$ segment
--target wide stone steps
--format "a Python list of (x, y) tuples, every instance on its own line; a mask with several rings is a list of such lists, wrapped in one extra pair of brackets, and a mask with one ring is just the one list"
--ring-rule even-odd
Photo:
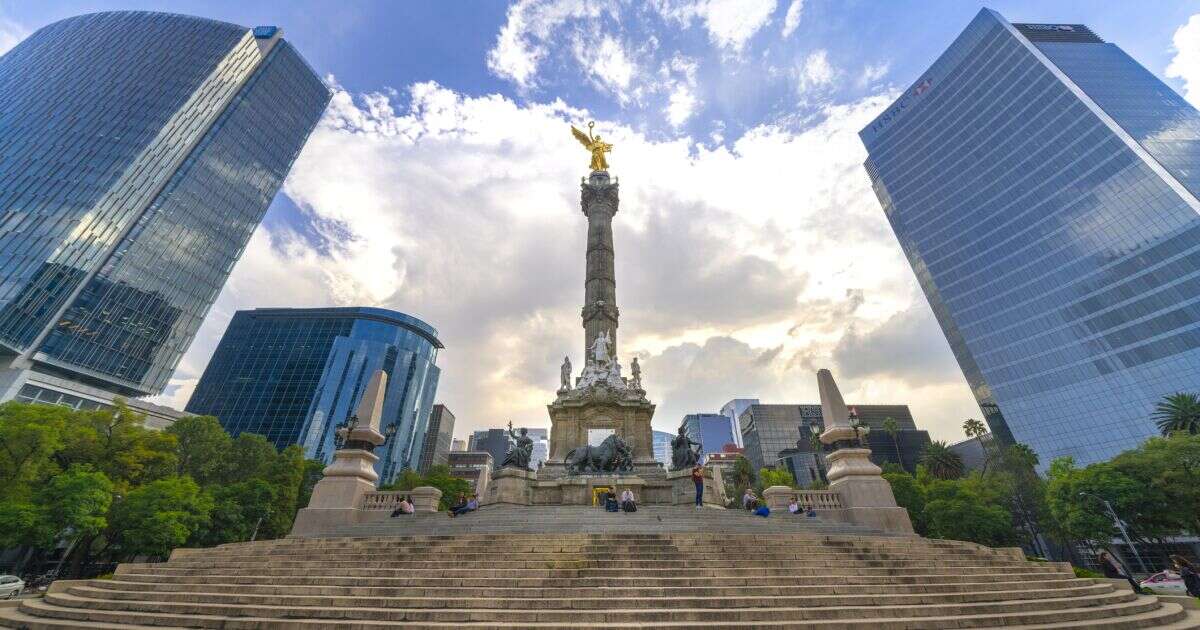
[[(156, 610), (150, 612), (99, 608), (103, 601), (63, 594), (20, 609), (26, 619), (16, 620), (6, 615), (0, 621), (28, 622), (29, 617), (162, 627), (218, 628), (236, 630), (284, 630), (294, 628), (349, 628), (400, 627), (416, 629), (435, 628), (595, 628), (638, 627), (675, 628), (714, 627), (815, 628), (913, 630), (949, 628), (1042, 627), (1063, 627), (1104, 629), (1151, 628), (1186, 620), (1178, 604), (1162, 605), (1154, 597), (1134, 597), (1120, 602), (1071, 607), (1067, 601), (1042, 603), (1048, 608), (1032, 610), (1014, 602), (1014, 612), (998, 612), (979, 605), (950, 606), (936, 614), (922, 616), (890, 615), (907, 610), (890, 607), (849, 607), (838, 609), (809, 609), (781, 607), (770, 609), (733, 609), (720, 611), (722, 619), (713, 619), (709, 609), (673, 609), (649, 614), (645, 611), (617, 609), (602, 612), (584, 611), (521, 613), (518, 621), (508, 623), (487, 619), (492, 611), (389, 610), (381, 609), (348, 611), (356, 616), (371, 615), (369, 619), (334, 618), (345, 611), (330, 611), (324, 618), (250, 617), (220, 615), (221, 609), (207, 609), (197, 613)], [(41, 627), (80, 627), (67, 624), (51, 626), (29, 625), (31, 629)], [(569, 618), (563, 622), (545, 619), (555, 615)], [(380, 619), (391, 612), (401, 618)], [(1181, 623), (1180, 628), (1196, 628)]]
[[(1017, 550), (995, 550), (964, 542), (811, 530), (804, 521), (777, 524), (742, 513), (683, 509), (601, 517), (627, 527), (621, 532), (583, 532), (571, 530), (582, 517), (605, 513), (590, 509), (500, 508), (465, 516), (510, 528), (521, 514), (549, 529), (539, 532), (450, 532), (431, 529), (461, 520), (425, 515), (431, 530), (411, 536), (380, 535), (298, 538), (227, 545), (205, 550), (179, 550), (165, 563), (119, 565), (113, 579), (55, 583), (43, 599), (22, 600), (19, 608), (0, 609), (0, 627), (37, 629), (88, 628), (218, 628), (223, 630), (505, 628), (822, 628), (844, 630), (918, 630), (951, 628), (1200, 629), (1200, 616), (1102, 580), (1076, 579), (1066, 564), (1026, 562)], [(658, 518), (739, 524), (738, 531), (691, 532), (658, 526)], [(565, 524), (556, 531), (550, 526), (559, 516)]]

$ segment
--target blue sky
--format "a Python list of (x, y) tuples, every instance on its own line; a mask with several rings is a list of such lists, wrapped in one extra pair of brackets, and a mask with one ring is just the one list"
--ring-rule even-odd
[[(638, 355), (649, 396), (658, 403), (655, 427), (672, 431), (685, 413), (715, 411), (730, 397), (759, 397), (765, 402), (816, 402), (815, 369), (830, 366), (851, 403), (909, 403), (918, 422), (940, 439), (960, 439), (962, 420), (979, 412), (861, 170), (864, 152), (856, 133), (920, 74), (984, 5), (964, 1), (722, 0), (455, 2), (0, 2), (0, 51), (52, 20), (103, 9), (150, 9), (200, 15), (246, 25), (277, 24), (335, 92), (331, 105), (160, 401), (182, 407), (234, 310), (266, 306), (377, 305), (409, 312), (437, 326), (447, 347), (438, 361), (444, 370), (439, 396), (458, 417), (457, 434), (492, 425), (544, 426), (563, 354), (580, 366), (584, 226), (576, 186), (588, 160), (566, 129), (590, 120), (617, 146), (610, 160), (623, 188), (615, 229), (623, 363)], [(1200, 96), (1200, 1), (1026, 1), (988, 3), (1011, 21), (1086, 23), (1194, 101)]]

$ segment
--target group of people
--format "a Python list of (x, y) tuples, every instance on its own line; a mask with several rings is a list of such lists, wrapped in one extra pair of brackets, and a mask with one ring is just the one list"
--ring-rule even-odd
[[(766, 517), (770, 516), (770, 509), (763, 500), (758, 497), (752, 489), (747, 488), (742, 498), (742, 509), (752, 512), (759, 516)], [(788, 509), (789, 514), (814, 518), (818, 515), (811, 505), (801, 507), (794, 496), (789, 500)]]
[(637, 512), (636, 500), (633, 492), (629, 489), (624, 490), (621, 494), (619, 499), (614, 491), (610, 489), (603, 496), (604, 507), (607, 512), (614, 512), (623, 511), (627, 513)]
[[(451, 518), (476, 510), (479, 506), (477, 496), (473, 494), (469, 495), (460, 493), (451, 507), (448, 513)], [(399, 517), (405, 515), (413, 514), (415, 510), (411, 495), (403, 495), (398, 506), (391, 512), (391, 517)]]

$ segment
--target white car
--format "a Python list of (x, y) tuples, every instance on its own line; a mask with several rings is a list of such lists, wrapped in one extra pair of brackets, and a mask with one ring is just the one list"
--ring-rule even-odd
[(8, 575), (0, 575), (0, 599), (10, 599), (20, 595), (26, 585), (21, 579), (16, 576)]
[(1161, 594), (1174, 595), (1187, 595), (1186, 586), (1180, 575), (1172, 571), (1163, 571), (1152, 575), (1145, 580), (1141, 581), (1140, 584), (1143, 588), (1150, 588)]

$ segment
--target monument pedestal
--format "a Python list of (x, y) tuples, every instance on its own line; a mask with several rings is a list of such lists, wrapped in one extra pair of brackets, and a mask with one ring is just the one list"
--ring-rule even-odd
[[(691, 477), (691, 469), (685, 470), (667, 471), (667, 479), (671, 483), (672, 493), (671, 505), (693, 505), (695, 501), (695, 485)], [(704, 488), (702, 502), (707, 506), (724, 508), (726, 502), (723, 481), (719, 468), (707, 467), (704, 470)]]
[(507, 503), (505, 504), (528, 505), (533, 504), (533, 485), (537, 478), (537, 474), (527, 470), (511, 467), (507, 467), (499, 470), (492, 478), (489, 484), (486, 497), (481, 499), (484, 504)]

